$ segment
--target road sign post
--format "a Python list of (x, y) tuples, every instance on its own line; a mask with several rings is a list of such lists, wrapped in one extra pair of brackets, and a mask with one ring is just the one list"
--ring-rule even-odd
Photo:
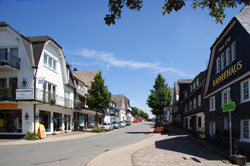
[(235, 103), (236, 102), (228, 102), (230, 103), (223, 104), (223, 112), (229, 112), (229, 137), (230, 141), (229, 139), (230, 143), (230, 159), (232, 156), (232, 128), (231, 115), (231, 111), (234, 111), (236, 106)]

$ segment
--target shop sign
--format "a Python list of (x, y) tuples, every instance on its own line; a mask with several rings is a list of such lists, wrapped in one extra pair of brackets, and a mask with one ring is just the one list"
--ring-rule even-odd
[(0, 103), (0, 108), (5, 108), (12, 109), (16, 109), (17, 108), (17, 104), (5, 103)]
[(229, 103), (223, 104), (223, 112), (234, 111), (236, 106), (235, 102), (231, 102)]
[(43, 124), (40, 124), (38, 129), (37, 136), (40, 138), (46, 138), (45, 127)]
[(33, 89), (16, 89), (16, 100), (29, 100), (33, 99)]
[(230, 77), (236, 73), (243, 68), (242, 61), (241, 59), (240, 61), (239, 61), (231, 67), (225, 71), (225, 72), (220, 75), (215, 79), (213, 81), (213, 87), (219, 84), (225, 80), (226, 79)]

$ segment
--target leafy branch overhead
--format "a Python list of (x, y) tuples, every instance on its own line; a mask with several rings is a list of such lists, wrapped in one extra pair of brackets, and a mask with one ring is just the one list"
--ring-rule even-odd
[[(238, 5), (243, 4), (246, 6), (250, 4), (250, 0), (218, 0), (193, 0), (192, 5), (192, 6), (195, 10), (197, 7), (203, 9), (208, 8), (209, 10), (209, 14), (210, 16), (215, 18), (215, 22), (223, 24), (223, 20), (226, 16), (224, 12), (226, 8), (236, 8), (237, 6)], [(135, 10), (140, 11), (143, 5), (143, 1), (141, 0), (109, 0), (109, 5), (108, 3), (109, 10), (109, 14), (106, 15), (104, 19), (105, 23), (105, 24), (109, 25), (114, 24), (116, 20), (121, 18), (121, 14), (124, 7), (125, 6), (131, 10)], [(171, 14), (172, 10), (176, 12), (183, 8), (186, 5), (185, 0), (165, 0), (164, 4), (162, 7), (162, 14), (165, 15), (165, 13)]]

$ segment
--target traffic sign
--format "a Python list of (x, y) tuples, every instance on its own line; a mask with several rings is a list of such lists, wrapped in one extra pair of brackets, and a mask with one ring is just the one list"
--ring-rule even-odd
[(232, 111), (234, 111), (236, 106), (235, 102), (231, 102), (229, 103), (223, 104), (223, 112)]

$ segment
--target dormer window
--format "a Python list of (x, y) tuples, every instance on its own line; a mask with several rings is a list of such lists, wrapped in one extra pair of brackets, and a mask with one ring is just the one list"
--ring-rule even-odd
[(44, 53), (43, 59), (44, 57), (43, 61), (44, 65), (50, 69), (54, 70), (55, 72), (57, 68), (56, 69), (57, 61), (50, 56), (46, 53)]

